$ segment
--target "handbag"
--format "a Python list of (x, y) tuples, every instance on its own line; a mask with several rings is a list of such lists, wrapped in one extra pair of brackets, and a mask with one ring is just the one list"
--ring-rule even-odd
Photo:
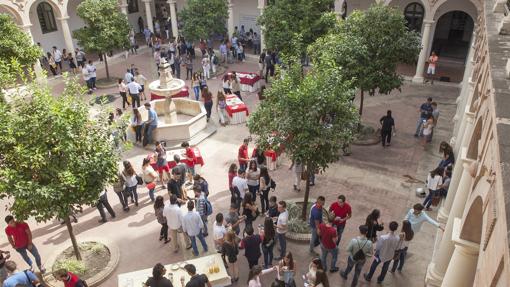
[(149, 183), (146, 185), (147, 189), (151, 190), (156, 188), (156, 184), (154, 182), (150, 182), (152, 183)]
[(270, 181), (270, 188), (274, 190), (276, 188), (276, 184), (274, 180), (271, 178)]
[(138, 175), (136, 175), (137, 184), (140, 185), (144, 184), (143, 183), (143, 181), (142, 177), (141, 177)]

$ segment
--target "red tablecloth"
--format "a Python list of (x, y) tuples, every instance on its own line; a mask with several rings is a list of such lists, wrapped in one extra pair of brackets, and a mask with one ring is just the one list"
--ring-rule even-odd
[[(186, 87), (182, 88), (180, 92), (173, 96), (171, 97), (174, 98), (180, 98), (189, 97), (189, 88), (188, 86), (184, 86)], [(151, 100), (164, 99), (165, 97), (157, 95), (153, 93), (151, 93)]]
[[(186, 159), (184, 159), (185, 151), (185, 149), (179, 149), (175, 150), (167, 151), (167, 162), (170, 169), (171, 169), (176, 166), (176, 162), (172, 159), (174, 154), (179, 154), (182, 162), (189, 166), (190, 162)], [(196, 147), (194, 147), (193, 150), (195, 154), (196, 162), (197, 160), (196, 164), (203, 166), (204, 165), (204, 161), (199, 149)], [(148, 157), (150, 159), (150, 163), (152, 167), (156, 170), (157, 170), (156, 159), (155, 154), (149, 154)]]
[(247, 106), (235, 95), (231, 94), (230, 95), (226, 95), (226, 101), (227, 103), (226, 110), (230, 117), (235, 113), (243, 112), (244, 111), (248, 117), (249, 113)]
[(252, 86), (260, 80), (260, 76), (259, 75), (255, 73), (241, 72), (236, 72), (236, 76), (239, 78), (240, 82), (240, 84), (248, 85)]

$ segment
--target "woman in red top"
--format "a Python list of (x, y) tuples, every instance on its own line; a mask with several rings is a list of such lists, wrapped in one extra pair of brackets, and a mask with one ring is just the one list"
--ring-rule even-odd
[(237, 165), (234, 163), (232, 163), (229, 168), (228, 175), (228, 181), (229, 189), (231, 192), (232, 194), (233, 190), (232, 183), (234, 177), (237, 176)]
[(191, 148), (188, 142), (183, 142), (181, 145), (181, 147), (185, 148), (185, 154), (187, 158), (187, 160), (186, 162), (192, 175), (194, 176), (195, 174), (195, 170), (194, 168), (197, 161), (196, 160), (195, 154), (193, 150), (193, 148)]

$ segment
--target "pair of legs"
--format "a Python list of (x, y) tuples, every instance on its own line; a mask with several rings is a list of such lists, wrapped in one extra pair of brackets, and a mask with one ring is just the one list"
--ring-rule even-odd
[(315, 253), (314, 249), (316, 245), (315, 244), (318, 239), (317, 229), (313, 227), (311, 227), (311, 236), (309, 248), (309, 252), (311, 253)]
[[(365, 274), (365, 280), (370, 281), (377, 267), (381, 262), (378, 255), (376, 255), (376, 257), (373, 261), (371, 265), (370, 270), (368, 274)], [(389, 260), (385, 262), (384, 261), (380, 275), (377, 278), (378, 283), (379, 283), (383, 282), (390, 265), (391, 261), (392, 260)]]
[(239, 278), (239, 268), (237, 262), (237, 261), (235, 262), (228, 262), (228, 270), (227, 270), (233, 281), (237, 281)]
[(153, 202), (155, 201), (155, 197), (154, 195), (155, 191), (155, 187), (153, 188), (148, 190), (149, 197), (152, 203)]
[(255, 258), (257, 259), (253, 259), (247, 258), (248, 263), (250, 271), (253, 268), (251, 267), (258, 265), (258, 263), (259, 257)]
[(208, 223), (207, 215), (203, 215), (201, 216), (203, 223), (204, 227), (203, 228), (203, 234), (204, 236), (208, 236), (208, 232), (207, 221)]
[(162, 226), (160, 230), (160, 235), (159, 239), (161, 240), (164, 239), (166, 244), (168, 241), (168, 227), (167, 223), (161, 223)]
[(417, 122), (416, 130), (414, 135), (415, 137), (422, 136), (423, 134), (423, 132), (422, 127), (424, 122), (426, 122), (426, 119), (421, 117), (420, 117)]
[(259, 192), (259, 185), (248, 185), (249, 192), (252, 194), (252, 198), (254, 202), (256, 201), (258, 190)]
[(138, 206), (138, 200), (137, 187), (136, 185), (132, 187), (126, 187), (124, 191), (123, 192), (123, 199), (124, 203), (123, 205), (125, 210), (128, 209), (128, 197), (132, 197), (131, 198), (132, 203), (134, 200), (135, 205)]
[(271, 264), (272, 266), (273, 256), (274, 258), (273, 253), (274, 243), (269, 246), (262, 245), (262, 250), (264, 258), (264, 269), (270, 268), (269, 267)]
[(193, 89), (195, 97), (195, 100), (198, 101), (199, 101), (200, 97), (200, 86), (194, 86)]
[(146, 130), (145, 133), (146, 142), (144, 144), (145, 147), (145, 144), (149, 144), (152, 143), (152, 134), (153, 130), (158, 126), (155, 125), (148, 125)]
[(337, 228), (337, 234), (338, 240), (337, 238), (336, 245), (338, 246), (341, 240), (343, 232), (345, 228), (345, 225), (338, 225)]
[(186, 80), (191, 79), (193, 74), (193, 69), (186, 68)]
[(286, 240), (285, 233), (277, 233), (279, 232), (275, 233), (275, 237), (278, 241), (280, 246), (280, 256), (276, 258), (279, 260), (283, 258), (285, 256), (286, 252)]
[(224, 125), (228, 124), (229, 120), (228, 121), (228, 116), (225, 108), (219, 108), (219, 112), (220, 124)]
[(207, 79), (211, 78), (210, 77), (210, 66), (204, 66), (203, 69), (204, 77)]
[(209, 120), (211, 116), (213, 104), (213, 102), (211, 101), (207, 102), (206, 103), (205, 101), (204, 106), (206, 110), (207, 121), (209, 121)]
[(401, 272), (403, 268), (405, 262), (405, 258), (407, 253), (408, 247), (403, 248), (405, 249), (401, 249), (399, 255), (397, 259), (394, 259), (394, 262), (392, 268), (390, 272), (394, 272), (398, 269), (399, 272)]
[(98, 202), (97, 207), (101, 217), (101, 222), (105, 222), (107, 221), (106, 216), (106, 212), (105, 214), (104, 208), (106, 208), (106, 209), (113, 219), (114, 218), (116, 217), (115, 213), (113, 209), (109, 203), (107, 198), (107, 194), (106, 193), (102, 195), (101, 195)]
[(33, 263), (27, 252), (28, 251), (33, 255), (37, 265), (39, 269), (42, 273), (44, 273), (44, 269), (42, 266), (41, 258), (39, 253), (35, 245), (33, 243), (30, 248), (28, 246), (20, 248), (16, 248), (16, 250), (22, 257), (27, 264), (32, 267)]
[(122, 99), (122, 106), (124, 110), (126, 109), (126, 105), (129, 106), (129, 103), (127, 97), (127, 93), (125, 92), (120, 92), (120, 95)]
[(267, 83), (268, 79), (268, 75), (269, 76), (273, 77), (274, 75), (274, 71), (275, 69), (273, 65), (269, 65), (271, 66), (266, 66), (266, 70), (265, 79)]
[(325, 271), (328, 269), (327, 266), (327, 258), (328, 254), (331, 254), (332, 256), (330, 272), (338, 271), (338, 267), (336, 265), (338, 253), (338, 249), (337, 247), (330, 249), (325, 248), (321, 243), (321, 260), (323, 267)]
[(268, 197), (269, 193), (269, 188), (265, 189), (267, 190), (261, 190), (260, 192), (261, 210), (262, 208), (261, 212), (264, 213), (266, 212), (266, 208), (270, 207), (269, 206), (269, 201)]
[(137, 142), (142, 142), (142, 125), (136, 125), (138, 126), (134, 126), (135, 132), (136, 143)]
[[(170, 229), (169, 232), (170, 238), (171, 240), (174, 253), (177, 253), (179, 249), (178, 235), (179, 233), (177, 229)], [(186, 248), (191, 248), (191, 243), (190, 239), (187, 235), (186, 233), (182, 232), (183, 238), (186, 245)]]
[(389, 146), (391, 142), (391, 130), (381, 130), (382, 144), (383, 148), (384, 147), (387, 145)]
[(302, 173), (300, 172), (294, 172), (294, 190), (299, 191), (300, 191), (301, 177)]
[(135, 107), (139, 107), (141, 106), (140, 101), (140, 95), (138, 94), (131, 94), (132, 101), (131, 105), (132, 103), (132, 108), (134, 109)]
[(205, 254), (206, 253), (208, 252), (208, 247), (203, 234), (201, 231), (198, 235), (194, 236), (189, 236), (193, 250), (193, 254), (196, 256), (200, 255), (199, 254), (196, 239), (198, 238), (201, 243), (202, 246)]
[(432, 203), (432, 199), (438, 192), (435, 190), (433, 190), (429, 189), (429, 193), (425, 199), (423, 203), (423, 207), (424, 206), (428, 209), (429, 209)]
[(347, 280), (348, 275), (354, 267), (355, 270), (351, 285), (351, 287), (355, 287), (357, 284), (359, 276), (365, 263), (365, 260), (358, 261), (354, 261), (349, 255), (346, 269), (344, 271), (340, 272), (340, 276), (345, 279)]

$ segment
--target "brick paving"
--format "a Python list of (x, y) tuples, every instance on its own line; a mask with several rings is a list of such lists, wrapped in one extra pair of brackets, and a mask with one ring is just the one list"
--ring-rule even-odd
[[(415, 198), (414, 191), (420, 185), (405, 182), (404, 174), (424, 180), (428, 170), (434, 168), (439, 158), (437, 148), (440, 141), (449, 139), (452, 128), (452, 118), (456, 108), (455, 100), (459, 92), (457, 87), (440, 85), (430, 86), (406, 84), (400, 92), (366, 98), (363, 121), (375, 125), (387, 109), (392, 109), (397, 129), (397, 135), (392, 142), (392, 146), (385, 149), (378, 145), (352, 147), (352, 156), (343, 158), (330, 166), (326, 173), (317, 176), (316, 186), (312, 187), (311, 196), (325, 195), (328, 206), (340, 194), (345, 194), (353, 209), (353, 217), (348, 221), (341, 244), (338, 266), (342, 269), (346, 266), (346, 247), (349, 240), (356, 235), (358, 225), (364, 223), (365, 218), (373, 208), (381, 209), (382, 221), (388, 223), (393, 219), (400, 223), (410, 205), (423, 200)], [(86, 208), (74, 228), (78, 240), (89, 237), (106, 237), (117, 244), (121, 251), (120, 263), (115, 272), (100, 286), (109, 287), (117, 286), (117, 274), (148, 268), (159, 262), (165, 264), (181, 261), (193, 256), (188, 252), (174, 254), (168, 246), (158, 240), (160, 226), (155, 219), (152, 206), (145, 188), (139, 188), (141, 199), (139, 208), (133, 207), (129, 213), (124, 213), (115, 194), (109, 191), (109, 198), (118, 216), (105, 224), (98, 224), (99, 214), (95, 208)], [(228, 210), (227, 172), (229, 164), (235, 161), (238, 147), (249, 133), (245, 125), (219, 127), (215, 134), (198, 145), (206, 162), (201, 174), (209, 181), (211, 193), (210, 198), (215, 212), (224, 212)], [(433, 244), (436, 230), (426, 224), (422, 230), (411, 243), (404, 271), (400, 274), (388, 274), (383, 286), (422, 286), (427, 265), (432, 255)], [(418, 107), (430, 95), (438, 102), (441, 113), (432, 146), (425, 151), (413, 136)], [(37, 223), (30, 221), (35, 241), (44, 261), (57, 247), (70, 244), (66, 228), (57, 222)], [(156, 78), (155, 66), (149, 53), (145, 52), (125, 60), (121, 59), (113, 60), (110, 67), (111, 74), (121, 77), (132, 62), (150, 79)], [(278, 185), (275, 195), (280, 199), (300, 197), (304, 194), (292, 191), (292, 179), (289, 159), (283, 158), (281, 166), (272, 174)], [(305, 273), (311, 258), (307, 250), (308, 244), (290, 241), (287, 249), (293, 252), (297, 265), (296, 279), (298, 286), (302, 286), (301, 275)], [(136, 147), (124, 154), (124, 158), (131, 160), (136, 168), (140, 169), (142, 157), (148, 152)], [(241, 279), (235, 286), (246, 286), (247, 270), (246, 260), (241, 250), (239, 258)], [(257, 63), (232, 64), (227, 70), (248, 71), (257, 71)], [(259, 102), (254, 93), (243, 93), (243, 98), (252, 112)], [(350, 281), (345, 281), (336, 273), (329, 275), (331, 286), (350, 286)], [(62, 90), (61, 79), (50, 80), (55, 94)], [(214, 94), (221, 86), (220, 80), (214, 79), (208, 82)], [(262, 278), (265, 287), (275, 278), (271, 273)], [(359, 286), (376, 286), (376, 282), (368, 283), (361, 279)], [(12, 251), (13, 259), (24, 266), (19, 255)], [(115, 88), (97, 91), (97, 93), (117, 93)], [(111, 105), (118, 108), (122, 102), (117, 98)], [(0, 245), (1, 250), (9, 249), (7, 242)], [(103, 69), (99, 66), (98, 77), (105, 75)], [(214, 111), (212, 123), (217, 124), (217, 115)], [(210, 235), (207, 239), (212, 251), (212, 239)], [(371, 262), (366, 262), (364, 270), (368, 269)], [(157, 193), (167, 196), (165, 190)], [(212, 218), (208, 225), (212, 226)], [(437, 215), (434, 210), (431, 215)]]

